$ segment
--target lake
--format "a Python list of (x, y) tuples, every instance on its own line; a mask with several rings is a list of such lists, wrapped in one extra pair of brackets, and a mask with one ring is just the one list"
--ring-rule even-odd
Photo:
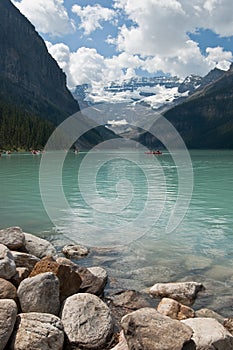
[[(193, 178), (193, 188), (191, 201), (189, 205), (189, 193), (192, 188), (192, 179), (187, 171), (185, 163), (178, 166), (172, 154), (164, 153), (160, 156), (147, 155), (140, 150), (97, 151), (93, 154), (80, 153), (76, 155), (70, 151), (65, 154), (51, 153), (41, 166), (42, 156), (27, 154), (14, 154), (0, 157), (0, 191), (1, 195), (0, 224), (1, 228), (17, 225), (26, 232), (30, 232), (51, 240), (58, 248), (70, 241), (97, 247), (95, 252), (86, 259), (79, 261), (84, 265), (99, 265), (105, 268), (114, 279), (110, 284), (109, 289), (131, 288), (140, 290), (148, 287), (157, 282), (192, 280), (204, 283), (207, 291), (200, 296), (195, 304), (195, 308), (206, 306), (231, 317), (233, 302), (232, 288), (233, 284), (233, 217), (232, 213), (233, 195), (233, 151), (190, 151), (192, 164)], [(180, 222), (178, 226), (168, 232), (167, 227), (172, 215)], [(59, 162), (63, 159), (61, 173), (57, 172)], [(179, 208), (175, 209), (175, 205), (179, 196)], [(179, 173), (179, 167), (182, 168), (183, 178)]]

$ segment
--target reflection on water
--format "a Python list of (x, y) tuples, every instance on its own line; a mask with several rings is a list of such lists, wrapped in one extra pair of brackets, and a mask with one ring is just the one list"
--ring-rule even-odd
[[(103, 162), (105, 155), (101, 153), (85, 170), (82, 178), (78, 178), (78, 171), (85, 154), (80, 153), (78, 157), (71, 153), (67, 155), (63, 171), (63, 188), (67, 199), (72, 209), (71, 212), (60, 212), (58, 229), (51, 223), (42, 205), (39, 188), (38, 172), (41, 156), (15, 155), (0, 158), (0, 190), (1, 196), (0, 227), (19, 225), (26, 231), (40, 234), (53, 240), (58, 245), (75, 236), (78, 242), (87, 236), (96, 245), (101, 236), (109, 232), (109, 240), (114, 234), (118, 243), (118, 237), (133, 237), (135, 227), (130, 224), (136, 220), (138, 230), (143, 230), (149, 227), (149, 231), (141, 238), (129, 244), (122, 238), (122, 246), (114, 249), (98, 250), (80, 263), (87, 265), (93, 264), (105, 267), (117, 280), (109, 287), (116, 288), (126, 288), (143, 289), (155, 283), (182, 280), (196, 280), (204, 283), (207, 288), (207, 293), (200, 297), (195, 305), (199, 307), (205, 305), (232, 316), (233, 295), (232, 297), (233, 277), (232, 271), (233, 263), (233, 219), (232, 215), (233, 167), (233, 151), (191, 151), (194, 175), (194, 189), (191, 204), (184, 220), (172, 234), (166, 234), (165, 230), (171, 210), (176, 200), (178, 188), (177, 170), (171, 156), (165, 154), (153, 161), (151, 157), (135, 151), (133, 155), (134, 162), (124, 159), (124, 154), (118, 159)], [(96, 192), (93, 198), (90, 192), (94, 183), (89, 183), (95, 161), (99, 161), (102, 165), (96, 174), (95, 183)], [(80, 181), (84, 187), (86, 196), (80, 192)], [(108, 212), (100, 209), (107, 204), (109, 208)], [(147, 209), (142, 215), (145, 205)], [(51, 187), (51, 193), (56, 190)], [(88, 204), (89, 199), (93, 207)]]

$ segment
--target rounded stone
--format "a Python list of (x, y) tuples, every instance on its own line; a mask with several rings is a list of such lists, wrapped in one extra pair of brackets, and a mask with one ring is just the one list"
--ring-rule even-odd
[(61, 318), (65, 332), (72, 347), (73, 346), (88, 349), (97, 349), (103, 347), (108, 341), (111, 338), (113, 330), (113, 323), (110, 310), (104, 302), (96, 296), (88, 293), (79, 293), (67, 298), (64, 303), (62, 310)]

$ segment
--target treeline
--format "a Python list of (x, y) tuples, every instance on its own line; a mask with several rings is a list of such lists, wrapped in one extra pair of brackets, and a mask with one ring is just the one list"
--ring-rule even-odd
[(55, 128), (53, 124), (47, 121), (36, 116), (30, 114), (19, 108), (8, 104), (0, 100), (0, 150), (21, 150), (42, 149), (45, 145), (48, 139)]

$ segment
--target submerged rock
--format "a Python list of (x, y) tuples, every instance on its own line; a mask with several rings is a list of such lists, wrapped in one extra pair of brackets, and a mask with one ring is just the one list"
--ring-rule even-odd
[(88, 255), (90, 250), (86, 247), (81, 245), (76, 244), (68, 244), (62, 248), (62, 253), (68, 258), (79, 259)]
[(179, 322), (161, 314), (152, 308), (142, 308), (123, 317), (121, 323), (128, 346), (130, 350), (137, 350), (141, 349), (152, 350), (176, 350), (195, 349), (194, 343), (191, 340), (193, 332), (191, 328)]
[(11, 252), (5, 245), (1, 244), (0, 245), (0, 278), (9, 279), (15, 275), (16, 271), (16, 267), (15, 262), (13, 256)]
[(233, 338), (231, 334), (216, 320), (212, 318), (194, 318), (192, 319), (183, 320), (182, 323), (192, 328), (193, 332), (194, 332), (192, 338), (196, 345), (196, 350), (233, 350)]
[(82, 282), (81, 278), (77, 272), (72, 269), (72, 267), (66, 265), (61, 263), (59, 263), (51, 257), (45, 257), (35, 265), (33, 271), (31, 272), (30, 277), (32, 277), (45, 272), (51, 272), (58, 277), (60, 285), (60, 300), (62, 301), (71, 295), (76, 294), (79, 290)]
[(159, 304), (157, 308), (157, 311), (164, 315), (171, 317), (169, 318), (180, 320), (189, 318), (193, 318), (195, 315), (195, 313), (193, 309), (187, 306), (183, 305), (175, 300), (170, 298), (163, 298)]
[(153, 286), (149, 289), (149, 293), (153, 296), (160, 297), (166, 297), (177, 300), (177, 301), (182, 303), (186, 305), (192, 305), (194, 302), (197, 296), (198, 292), (204, 290), (204, 286), (200, 283), (194, 282), (179, 282), (175, 283), (158, 283)]
[(55, 248), (51, 243), (46, 240), (33, 235), (28, 233), (24, 233), (25, 237), (25, 245), (26, 251), (30, 254), (34, 255), (40, 259), (46, 256), (55, 256), (57, 253)]
[(31, 312), (48, 313), (56, 315), (59, 313), (60, 306), (59, 291), (59, 280), (54, 274), (50, 272), (45, 272), (47, 273), (42, 273), (33, 277), (24, 279), (20, 284), (17, 293), (20, 303), (21, 308), (23, 313)]
[(102, 349), (111, 338), (113, 331), (113, 323), (110, 310), (104, 302), (96, 296), (88, 293), (79, 293), (67, 298), (64, 302), (61, 314), (61, 319), (64, 326), (64, 329), (71, 347), (76, 349)]
[(17, 313), (17, 308), (16, 304), (13, 300), (7, 299), (1, 299), (0, 302), (0, 350), (4, 349), (12, 333), (16, 319)]
[(19, 227), (11, 227), (4, 229), (0, 230), (0, 243), (5, 245), (6, 246), (11, 250), (18, 250), (25, 249), (25, 237), (23, 232), (21, 228)]
[(34, 312), (30, 313), (19, 314), (17, 317), (16, 326), (12, 336), (12, 339), (10, 343), (10, 349), (13, 350), (62, 350), (63, 346), (64, 338), (63, 326), (59, 318), (53, 315), (44, 313), (37, 313)]

